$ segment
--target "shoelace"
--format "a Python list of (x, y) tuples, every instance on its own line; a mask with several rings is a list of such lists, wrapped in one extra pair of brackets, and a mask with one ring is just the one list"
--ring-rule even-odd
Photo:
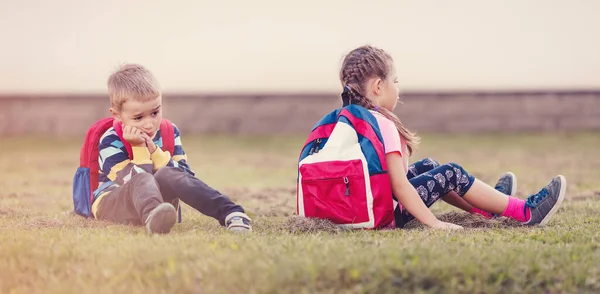
[(529, 207), (531, 208), (535, 208), (539, 202), (549, 195), (547, 188), (543, 188), (541, 191), (536, 194), (533, 195), (528, 198), (525, 204)]

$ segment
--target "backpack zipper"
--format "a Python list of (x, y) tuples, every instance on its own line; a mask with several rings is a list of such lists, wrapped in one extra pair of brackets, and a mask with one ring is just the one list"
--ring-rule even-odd
[(345, 196), (349, 196), (350, 195), (349, 182), (348, 178), (346, 177), (343, 178), (344, 182), (344, 183), (346, 187)]
[(319, 137), (317, 140), (316, 138), (315, 144), (315, 148), (314, 153), (318, 153), (320, 149), (321, 146), (320, 145), (322, 141), (321, 137), (320, 139)]
[(315, 140), (310, 150), (308, 155), (311, 155), (318, 152), (320, 146), (319, 146), (321, 142), (321, 138), (319, 138)]

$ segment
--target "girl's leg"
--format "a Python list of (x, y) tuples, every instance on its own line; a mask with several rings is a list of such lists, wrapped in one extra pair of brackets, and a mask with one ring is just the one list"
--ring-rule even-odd
[(492, 217), (490, 216), (492, 215), (487, 212), (480, 210), (479, 210), (471, 205), (461, 197), (455, 192), (451, 191), (442, 198), (443, 201), (453, 206), (463, 210), (467, 212), (481, 214), (487, 217)]
[[(460, 198), (465, 192), (469, 190), (471, 186), (474, 182), (474, 178), (466, 173), (454, 173), (454, 165), (450, 164), (446, 164), (435, 168), (421, 174), (415, 177), (411, 177), (409, 180), (428, 208), (439, 199), (443, 197), (448, 197), (449, 193), (454, 193)], [(395, 216), (396, 226), (401, 228), (414, 218), (407, 210), (402, 210), (396, 209)]]
[[(434, 159), (430, 158), (425, 158), (409, 166), (407, 176), (409, 180), (420, 175), (430, 171), (440, 166), (439, 162)], [(472, 212), (473, 208), (469, 203), (464, 200), (453, 191), (448, 192), (450, 193), (443, 195), (442, 200), (447, 203), (468, 212)]]
[(499, 214), (510, 217), (523, 222), (528, 220), (528, 213), (525, 209), (525, 201), (520, 199), (508, 196), (475, 178), (469, 174), (459, 165), (455, 163), (450, 163), (443, 166), (446, 167), (442, 172), (435, 170), (431, 172), (439, 181), (445, 177), (449, 182), (447, 189), (455, 192), (473, 207), (483, 211)]
[(476, 179), (471, 188), (467, 193), (463, 196), (466, 201), (474, 206), (483, 210), (498, 214), (500, 214), (504, 212), (508, 206), (510, 197), (498, 191), (477, 179)]
[[(442, 197), (443, 201), (451, 205), (471, 213), (483, 215), (484, 217), (491, 218), (494, 216), (490, 213), (474, 207), (453, 191), (450, 191)], [(439, 162), (431, 158), (426, 158), (409, 166), (407, 176), (409, 180), (419, 175), (430, 171), (440, 166)], [(505, 190), (510, 191), (514, 194), (513, 190), (516, 189), (516, 177), (511, 173), (505, 173), (500, 179), (496, 185), (496, 189), (501, 191)]]
[(445, 174), (449, 187), (470, 204), (477, 208), (506, 216), (522, 222), (528, 225), (534, 225), (536, 224), (545, 225), (552, 216), (558, 209), (562, 203), (566, 192), (566, 180), (563, 175), (553, 178), (551, 182), (537, 193), (530, 196), (526, 201), (521, 199), (504, 194), (469, 175), (462, 167), (455, 163), (451, 163), (441, 167), (447, 167), (443, 173), (438, 173), (437, 169), (432, 170), (433, 177), (441, 181)]
[[(475, 214), (479, 214), (487, 218), (492, 218), (500, 214), (495, 213), (476, 207), (477, 205), (473, 206), (466, 201), (455, 193), (450, 192), (447, 197), (446, 195), (443, 200), (448, 203), (463, 209), (471, 213)], [(502, 175), (495, 186), (494, 189), (505, 195), (509, 196), (513, 196), (516, 194), (516, 190), (517, 180), (515, 175), (511, 172), (507, 172)], [(462, 205), (464, 206), (460, 207), (455, 204)], [(468, 207), (468, 209), (463, 208), (463, 207)]]
[(527, 200), (522, 200), (518, 198), (508, 196), (508, 197), (480, 181), (476, 180), (470, 190), (464, 195), (464, 199), (473, 205), (482, 209), (500, 214), (503, 216), (510, 217), (529, 225), (534, 225), (536, 224), (545, 225), (561, 205), (566, 193), (566, 179), (562, 176), (557, 176), (546, 186), (537, 193), (529, 196)]

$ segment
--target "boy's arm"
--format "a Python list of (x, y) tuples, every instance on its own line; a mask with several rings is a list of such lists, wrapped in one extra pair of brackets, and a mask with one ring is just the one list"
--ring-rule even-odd
[[(172, 158), (168, 151), (164, 151), (157, 147), (154, 153), (152, 153), (151, 158), (153, 165), (153, 171), (155, 172), (159, 169), (165, 166), (176, 167), (181, 168), (193, 176), (195, 176), (195, 172), (191, 170), (191, 169), (187, 162), (187, 156), (182, 146), (180, 132), (177, 127), (173, 123), (174, 131), (174, 153)], [(162, 138), (164, 143), (165, 138)]]
[(99, 164), (101, 173), (107, 175), (109, 180), (123, 186), (133, 175), (140, 173), (152, 173), (152, 162), (150, 158), (150, 154), (147, 147), (132, 147), (133, 157), (131, 161), (123, 144), (116, 132), (112, 131), (101, 140), (99, 146)]

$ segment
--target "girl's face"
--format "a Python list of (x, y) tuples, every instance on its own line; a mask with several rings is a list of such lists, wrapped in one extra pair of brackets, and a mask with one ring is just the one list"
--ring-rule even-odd
[(377, 79), (374, 86), (375, 102), (379, 107), (383, 107), (391, 111), (393, 111), (395, 108), (399, 99), (399, 94), (398, 79), (396, 71), (393, 65), (390, 67), (390, 71), (385, 80)]

